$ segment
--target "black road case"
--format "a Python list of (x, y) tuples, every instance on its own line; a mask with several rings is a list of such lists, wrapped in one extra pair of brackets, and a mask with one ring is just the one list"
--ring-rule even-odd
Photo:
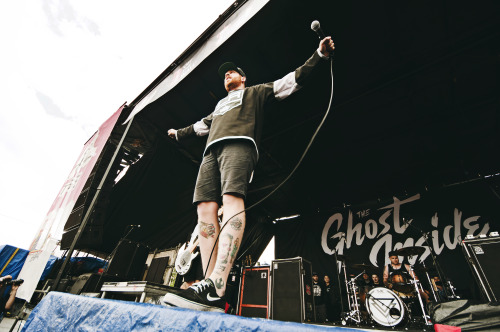
[(277, 320), (299, 322), (315, 322), (315, 312), (312, 282), (312, 270), (310, 262), (300, 257), (294, 258), (273, 260), (271, 266), (271, 318)]

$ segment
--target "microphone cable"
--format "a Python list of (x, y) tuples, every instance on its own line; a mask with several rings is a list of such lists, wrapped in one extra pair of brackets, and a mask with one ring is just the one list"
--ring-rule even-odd
[[(216, 238), (211, 252), (208, 260), (207, 267), (204, 272), (205, 278), (207, 278), (206, 274), (214, 251), (221, 233), (224, 228), (228, 223), (232, 219), (243, 212), (247, 212), (263, 202), (273, 194), (287, 182), (291, 178), (298, 168), (302, 162), (309, 150), (311, 146), (329, 114), (331, 108), (333, 97), (334, 80), (333, 75), (333, 56), (330, 56), (330, 66), (331, 86), (330, 97), (328, 107), (320, 123), (315, 131), (302, 155), (297, 163), (293, 169), (285, 179), (275, 188), (269, 193), (261, 199), (247, 208), (237, 213), (232, 216), (224, 223), (220, 229), (219, 233)], [(252, 245), (257, 241), (254, 241), (244, 252), (243, 254), (247, 252), (251, 245)], [(239, 256), (237, 260), (241, 258), (243, 256)], [(245, 222), (246, 225), (246, 219)]]

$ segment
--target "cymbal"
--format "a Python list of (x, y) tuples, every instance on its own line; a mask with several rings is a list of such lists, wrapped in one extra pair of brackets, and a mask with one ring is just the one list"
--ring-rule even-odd
[(364, 264), (353, 264), (349, 266), (356, 269), (373, 270), (379, 270), (378, 268), (372, 265), (366, 264), (362, 263)]
[(412, 247), (407, 247), (401, 248), (395, 251), (395, 252), (397, 255), (408, 256), (412, 256), (419, 255), (425, 252), (425, 248), (423, 247), (418, 246), (414, 246)]

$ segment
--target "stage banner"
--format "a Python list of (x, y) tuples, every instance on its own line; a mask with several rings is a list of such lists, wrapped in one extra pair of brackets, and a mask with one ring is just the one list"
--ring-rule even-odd
[[(55, 243), (61, 239), (63, 228), (95, 164), (107, 141), (125, 105), (124, 104), (106, 121), (101, 125), (96, 133), (85, 144), (81, 153), (69, 175), (52, 205), (29, 249), (31, 251), (40, 250), (52, 252), (56, 247)], [(54, 239), (57, 241), (50, 241)]]
[[(51, 251), (47, 250), (36, 250), (29, 252), (22, 269), (19, 274), (18, 278), (24, 280), (24, 282), (20, 287), (16, 295), (17, 298), (23, 299), (29, 302), (37, 286), (41, 276), (44, 271), (51, 254)], [(54, 239), (51, 239), (49, 245), (47, 245), (48, 248), (55, 247), (57, 243)]]
[[(390, 263), (388, 252), (405, 247), (418, 246), (425, 247), (425, 252), (417, 257), (407, 258), (400, 256), (401, 261), (421, 267), (423, 262), (427, 267), (433, 267), (430, 249), (436, 255), (437, 261), (448, 279), (458, 288), (466, 293), (470, 293), (473, 282), (472, 274), (461, 249), (461, 241), (468, 235), (476, 236), (500, 230), (499, 197), (486, 181), (476, 181), (421, 193), (416, 193), (402, 197), (395, 196), (390, 200), (372, 202), (355, 206), (350, 206), (310, 215), (301, 216), (301, 220), (278, 223), (276, 238), (276, 258), (301, 256), (311, 261), (314, 270), (321, 274), (335, 275), (334, 252), (346, 257), (347, 273), (356, 275), (362, 271), (352, 265), (361, 264), (371, 265), (377, 268), (376, 272), (381, 276), (384, 266)], [(419, 279), (425, 279), (421, 271)], [(431, 276), (436, 275), (435, 271), (430, 271)]]

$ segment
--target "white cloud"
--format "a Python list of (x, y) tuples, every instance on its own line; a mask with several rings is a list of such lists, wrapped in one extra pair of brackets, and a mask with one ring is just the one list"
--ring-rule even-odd
[(0, 195), (0, 245), (7, 243), (27, 249), (87, 140), (110, 115), (125, 101), (132, 101), (233, 2), (224, 0), (180, 2), (150, 0), (146, 1), (46, 0), (42, 2), (19, 0), (0, 3), (0, 39), (2, 46), (0, 57)]

